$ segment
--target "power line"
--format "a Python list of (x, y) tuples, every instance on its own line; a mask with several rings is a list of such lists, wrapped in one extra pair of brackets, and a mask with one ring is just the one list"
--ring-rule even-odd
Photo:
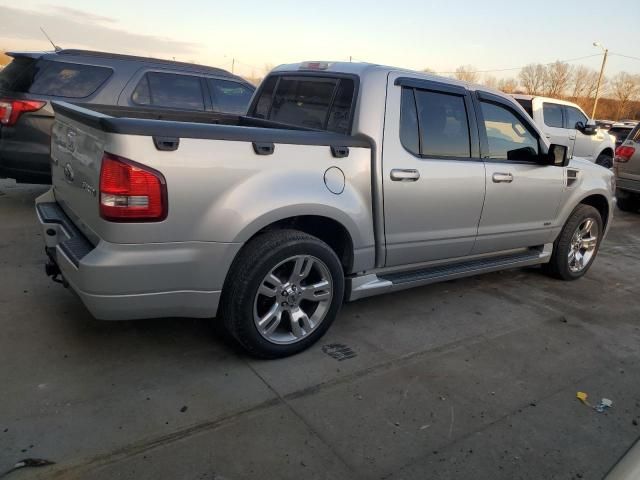
[(616, 53), (611, 52), (610, 55), (622, 57), (626, 58), (640, 61), (640, 57), (638, 57), (627, 55)]
[[(565, 63), (582, 60), (589, 58), (598, 57), (603, 54), (593, 54), (590, 55), (579, 57), (563, 60), (559, 60), (542, 64), (544, 66), (552, 65), (558, 62)], [(513, 67), (498, 69), (483, 70), (479, 70), (471, 72), (465, 72), (468, 73), (486, 73), (499, 72), (521, 70), (523, 66), (518, 67)], [(439, 74), (451, 74), (458, 73), (455, 71), (448, 71), (444, 72), (433, 72)]]

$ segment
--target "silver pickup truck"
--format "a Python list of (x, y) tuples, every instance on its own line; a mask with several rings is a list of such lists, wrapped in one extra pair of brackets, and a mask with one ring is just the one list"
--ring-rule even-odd
[(342, 302), (481, 273), (536, 264), (562, 280), (574, 280), (588, 272), (612, 218), (614, 183), (612, 172), (582, 159), (567, 160), (566, 147), (550, 144), (518, 103), (499, 92), (435, 76), (372, 64), (309, 62), (278, 67), (260, 84), (246, 116), (197, 117), (192, 122), (152, 119), (113, 107), (83, 107), (57, 102), (51, 147), (53, 187), (36, 201), (48, 255), (47, 273), (72, 288), (95, 317), (110, 320), (175, 316), (220, 318), (229, 332), (251, 355), (276, 358), (302, 351), (320, 338), (337, 316)]

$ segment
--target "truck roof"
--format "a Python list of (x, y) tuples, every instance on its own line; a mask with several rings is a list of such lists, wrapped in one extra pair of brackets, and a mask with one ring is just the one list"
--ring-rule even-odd
[(155, 58), (121, 54), (107, 52), (77, 49), (64, 49), (56, 51), (10, 51), (5, 54), (14, 58), (18, 57), (39, 58), (53, 59), (58, 56), (75, 57), (87, 57), (102, 60), (106, 63), (113, 61), (138, 63), (142, 65), (153, 65), (158, 66), (171, 67), (186, 71), (190, 71), (203, 73), (207, 73), (239, 79), (237, 76), (223, 69), (204, 65)]
[(547, 102), (577, 107), (581, 109), (578, 105), (572, 102), (567, 101), (555, 98), (538, 95), (518, 94), (511, 94), (509, 95), (517, 100), (533, 100), (534, 98), (538, 98), (544, 101), (549, 101)]
[(387, 73), (392, 72), (406, 73), (416, 77), (461, 86), (471, 90), (482, 89), (502, 96), (506, 96), (503, 92), (486, 86), (463, 81), (430, 73), (417, 71), (403, 68), (364, 62), (305, 61), (297, 63), (279, 65), (272, 72), (292, 72), (299, 71), (303, 72), (314, 71), (353, 74), (362, 77), (372, 73), (382, 71)]

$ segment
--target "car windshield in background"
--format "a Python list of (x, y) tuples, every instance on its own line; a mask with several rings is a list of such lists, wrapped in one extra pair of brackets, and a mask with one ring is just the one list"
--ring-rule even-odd
[(624, 142), (624, 141), (632, 130), (634, 128), (630, 127), (611, 127), (608, 131), (608, 133), (616, 137), (616, 143), (620, 143)]
[(266, 81), (260, 97), (256, 105), (254, 116), (282, 123), (319, 130), (326, 130), (345, 134), (349, 134), (355, 86), (353, 79), (324, 77), (286, 76), (273, 76)]
[(108, 79), (112, 72), (109, 68), (63, 62), (17, 58), (0, 75), (0, 88), (10, 90), (15, 92), (71, 98), (83, 98), (92, 94)]

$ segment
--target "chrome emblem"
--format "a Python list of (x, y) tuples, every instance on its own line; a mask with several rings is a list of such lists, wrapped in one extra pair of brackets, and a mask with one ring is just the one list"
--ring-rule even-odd
[(97, 195), (97, 192), (95, 188), (87, 183), (88, 182), (82, 182), (82, 189), (89, 193), (90, 194), (94, 197), (98, 196)]
[(66, 179), (69, 183), (72, 183), (74, 179), (74, 173), (73, 168), (72, 168), (70, 163), (67, 163), (64, 167), (63, 171)]

